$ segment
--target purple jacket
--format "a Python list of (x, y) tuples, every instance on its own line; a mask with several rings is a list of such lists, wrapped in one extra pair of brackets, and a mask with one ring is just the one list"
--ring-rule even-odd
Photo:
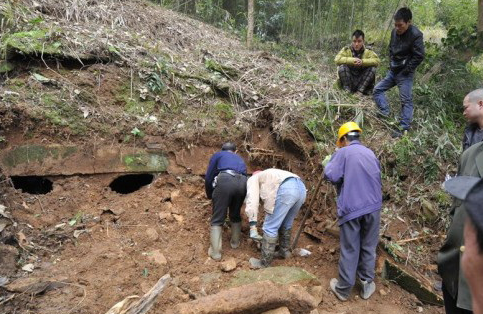
[(333, 155), (330, 161), (325, 168), (325, 178), (337, 186), (338, 190), (337, 209), (337, 213), (340, 225), (348, 221), (381, 209), (382, 203), (382, 194), (381, 175), (379, 162), (374, 153), (369, 149), (364, 146), (358, 141), (352, 141), (350, 145), (340, 149)]

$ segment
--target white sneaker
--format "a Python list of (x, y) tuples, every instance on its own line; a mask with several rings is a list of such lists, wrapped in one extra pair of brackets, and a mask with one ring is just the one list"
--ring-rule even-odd
[(338, 292), (336, 288), (338, 281), (338, 279), (334, 278), (333, 277), (330, 281), (330, 287), (332, 291), (335, 295), (340, 301), (347, 301), (347, 297), (345, 297)]
[(361, 290), (360, 295), (362, 299), (366, 300), (370, 298), (372, 296), (376, 289), (376, 286), (374, 282), (372, 280), (370, 283), (366, 281), (361, 280), (362, 287)]

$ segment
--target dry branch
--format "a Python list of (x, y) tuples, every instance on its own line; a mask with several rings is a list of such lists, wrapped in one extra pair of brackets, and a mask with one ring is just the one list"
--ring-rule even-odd
[[(132, 300), (138, 297), (136, 296), (130, 296), (126, 298), (122, 301), (113, 306), (106, 314), (145, 314), (150, 310), (153, 305), (155, 300), (160, 293), (164, 290), (171, 280), (170, 274), (166, 274), (158, 280), (158, 282), (142, 297), (137, 301), (133, 303)], [(126, 310), (125, 307), (129, 307)]]

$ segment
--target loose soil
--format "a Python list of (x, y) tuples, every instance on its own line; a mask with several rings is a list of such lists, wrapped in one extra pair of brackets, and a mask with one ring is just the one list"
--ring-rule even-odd
[[(175, 173), (164, 173), (156, 176), (153, 183), (131, 194), (119, 194), (110, 190), (108, 186), (118, 174), (104, 174), (85, 176), (51, 177), (55, 188), (49, 194), (35, 196), (19, 192), (11, 187), (7, 187), (2, 201), (11, 213), (18, 226), (12, 236), (17, 240), (20, 232), (26, 237), (21, 250), (20, 266), (30, 263), (36, 265), (32, 273), (19, 271), (12, 277), (29, 277), (49, 279), (69, 283), (64, 287), (35, 296), (19, 294), (4, 305), (1, 313), (104, 313), (117, 302), (130, 295), (141, 295), (149, 290), (162, 275), (170, 273), (175, 283), (162, 293), (152, 312), (161, 313), (175, 304), (218, 292), (227, 287), (233, 274), (220, 271), (220, 262), (213, 261), (207, 255), (211, 202), (204, 196), (203, 177), (197, 174)], [(412, 313), (422, 309), (426, 313), (443, 313), (441, 308), (421, 304), (415, 297), (391, 283), (378, 278), (376, 282), (378, 292), (368, 302), (358, 298), (356, 289), (348, 302), (340, 303), (328, 289), (324, 290), (323, 300), (318, 308), (320, 313)], [(328, 234), (319, 242), (303, 234), (298, 245), (312, 252), (308, 257), (297, 257), (287, 260), (275, 260), (273, 265), (284, 265), (301, 267), (317, 276), (325, 289), (331, 277), (337, 276), (338, 254), (338, 239)], [(236, 250), (229, 248), (229, 230), (225, 227), (223, 239), (223, 259), (235, 258), (239, 269), (249, 270), (248, 258), (259, 255), (255, 244), (246, 238), (248, 231), (247, 220), (242, 224), (244, 237), (240, 248)], [(203, 147), (191, 162), (206, 165), (211, 153), (207, 147)], [(287, 158), (292, 157), (281, 150), (277, 152)], [(77, 217), (72, 227), (68, 222)], [(159, 253), (165, 256), (166, 262), (159, 257)], [(264, 148), (269, 149), (269, 143), (264, 143)], [(315, 179), (307, 176), (306, 181)]]

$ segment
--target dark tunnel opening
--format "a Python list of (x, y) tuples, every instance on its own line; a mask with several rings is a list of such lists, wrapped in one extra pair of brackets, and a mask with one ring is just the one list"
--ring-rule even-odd
[(132, 193), (149, 184), (153, 181), (155, 175), (149, 174), (129, 174), (127, 175), (123, 175), (118, 177), (111, 182), (109, 186), (111, 190), (121, 194), (127, 194)]
[(46, 194), (52, 191), (53, 187), (53, 182), (45, 177), (39, 176), (13, 176), (9, 178), (11, 178), (14, 188), (22, 190), (22, 192), (32, 194)]

